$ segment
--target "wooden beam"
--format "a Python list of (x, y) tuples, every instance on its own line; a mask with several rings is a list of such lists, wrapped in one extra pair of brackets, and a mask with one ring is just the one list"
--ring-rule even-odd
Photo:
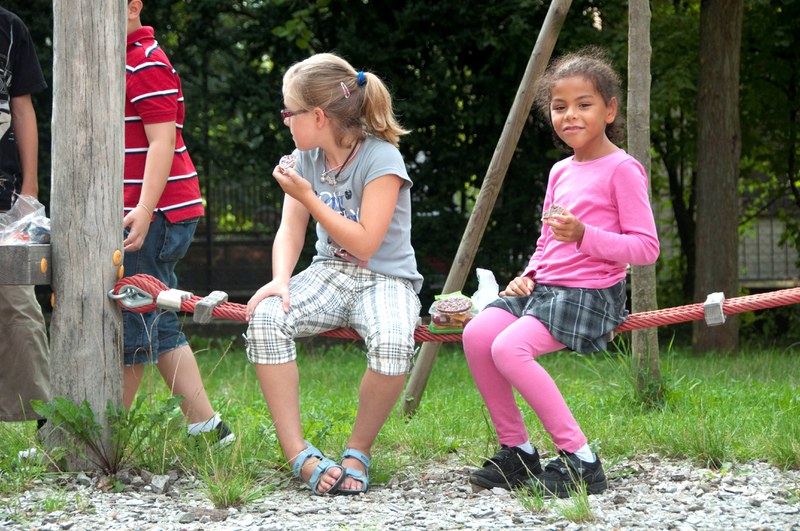
[(50, 244), (40, 244), (14, 245), (2, 244), (0, 248), (0, 285), (47, 285), (51, 283), (50, 264)]
[[(534, 102), (536, 83), (544, 73), (572, 0), (552, 0), (535, 45), (483, 182), (474, 207), (443, 288), (443, 294), (461, 290), (471, 269), (477, 250), (494, 206), (512, 157)], [(403, 409), (406, 414), (413, 413), (418, 406), (441, 343), (423, 343), (404, 395)]]

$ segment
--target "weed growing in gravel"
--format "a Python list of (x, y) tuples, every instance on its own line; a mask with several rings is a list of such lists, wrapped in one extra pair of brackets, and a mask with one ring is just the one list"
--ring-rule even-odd
[(114, 474), (132, 463), (144, 461), (151, 472), (162, 473), (172, 456), (165, 451), (171, 447), (170, 440), (174, 439), (179, 424), (173, 416), (173, 411), (181, 401), (182, 397), (170, 397), (153, 409), (145, 408), (145, 395), (139, 395), (129, 411), (108, 401), (106, 412), (111, 432), (111, 448), (106, 448), (102, 441), (102, 427), (87, 402), (77, 404), (57, 396), (49, 402), (32, 401), (32, 406), (37, 413), (48, 420), (47, 426), (62, 433), (74, 451), (84, 454), (87, 459), (106, 474)]
[(800, 485), (796, 485), (795, 488), (790, 489), (787, 491), (786, 502), (792, 505), (796, 505), (800, 504)]
[(67, 497), (65, 493), (58, 491), (54, 493), (46, 496), (41, 502), (41, 510), (45, 512), (50, 513), (63, 510), (67, 507), (68, 503)]
[(203, 483), (206, 494), (216, 507), (241, 507), (259, 498), (264, 497), (281, 482), (280, 475), (270, 462), (258, 457), (264, 445), (271, 444), (272, 437), (260, 437), (257, 431), (243, 430), (241, 425), (233, 425), (234, 431), (239, 434), (233, 443), (221, 449), (213, 438), (187, 437), (181, 460), (188, 474), (196, 475)]
[(592, 511), (588, 494), (584, 485), (579, 484), (574, 493), (568, 498), (556, 504), (556, 510), (561, 516), (570, 521), (576, 523), (588, 523), (594, 521), (595, 517)]
[(545, 514), (548, 510), (552, 509), (555, 503), (554, 499), (543, 496), (542, 493), (537, 490), (525, 489), (519, 489), (515, 491), (516, 497), (520, 504), (525, 510), (534, 514)]

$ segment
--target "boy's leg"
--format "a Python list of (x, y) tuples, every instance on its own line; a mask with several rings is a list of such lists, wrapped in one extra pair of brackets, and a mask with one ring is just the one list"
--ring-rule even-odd
[(162, 354), (158, 356), (157, 366), (165, 382), (170, 389), (173, 395), (183, 396), (184, 400), (180, 404), (181, 409), (190, 424), (208, 421), (214, 417), (215, 413), (203, 384), (202, 377), (196, 359), (192, 350), (187, 344)]
[(30, 408), (30, 399), (49, 401), (51, 397), (50, 382), (49, 346), (45, 322), (33, 286), (0, 285), (0, 327), (5, 335), (0, 348), (0, 421), (21, 421), (37, 419), (38, 415)]
[(144, 370), (144, 364), (135, 364), (131, 365), (126, 365), (123, 370), (123, 404), (126, 410), (130, 409), (137, 392), (143, 376)]

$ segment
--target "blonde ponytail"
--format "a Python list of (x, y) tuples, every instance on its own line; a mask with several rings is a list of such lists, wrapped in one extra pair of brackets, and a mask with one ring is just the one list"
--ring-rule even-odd
[(339, 145), (345, 145), (352, 137), (363, 138), (367, 133), (397, 146), (400, 136), (409, 133), (399, 123), (394, 114), (391, 96), (387, 88), (378, 76), (369, 72), (357, 71), (346, 61), (337, 55), (329, 53), (320, 53), (312, 56), (290, 67), (284, 76), (283, 87), (283, 94), (297, 103), (303, 110), (311, 110), (317, 107), (323, 109), (335, 125), (337, 131), (336, 140)]

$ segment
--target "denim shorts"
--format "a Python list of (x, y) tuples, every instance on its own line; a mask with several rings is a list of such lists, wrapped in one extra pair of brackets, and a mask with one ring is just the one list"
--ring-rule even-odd
[[(193, 218), (173, 223), (169, 222), (162, 212), (156, 212), (143, 245), (138, 251), (124, 254), (124, 273), (125, 277), (137, 274), (148, 274), (160, 280), (169, 288), (178, 288), (178, 281), (174, 270), (179, 260), (184, 257), (192, 241), (199, 218)], [(124, 347), (124, 362), (126, 366), (135, 364), (156, 363), (159, 355), (188, 344), (184, 335), (177, 314), (172, 311), (159, 310), (146, 313), (139, 313), (123, 309)]]

